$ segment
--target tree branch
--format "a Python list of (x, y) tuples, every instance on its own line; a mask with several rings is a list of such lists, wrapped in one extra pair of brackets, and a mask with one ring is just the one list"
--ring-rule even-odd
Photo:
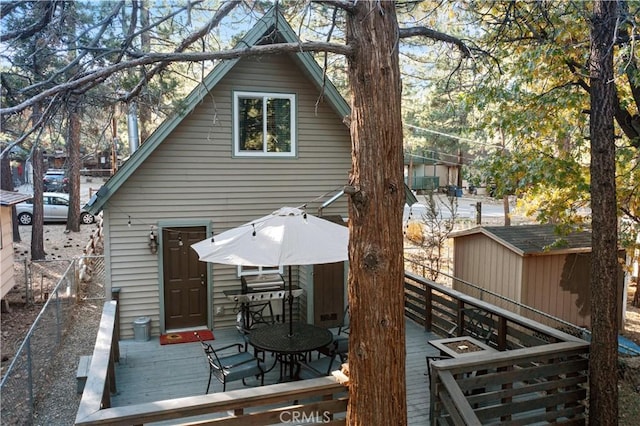
[[(224, 17), (234, 9), (237, 5), (242, 4), (240, 0), (226, 2), (218, 9), (212, 19), (203, 26), (200, 29), (186, 37), (175, 50), (174, 53), (182, 52), (192, 44), (203, 37), (210, 32), (212, 28), (216, 27)], [(147, 82), (151, 79), (158, 73), (165, 69), (170, 63), (169, 61), (163, 61), (156, 64), (155, 66), (145, 73), (145, 75), (128, 94), (124, 97), (123, 101), (128, 102), (133, 98), (138, 95)]]
[(41, 15), (40, 20), (36, 22), (31, 26), (14, 31), (5, 33), (0, 36), (0, 41), (5, 42), (13, 39), (24, 40), (32, 36), (49, 24), (53, 16), (56, 5), (53, 1), (42, 5), (43, 10), (40, 11)]
[(307, 42), (303, 43), (285, 43), (255, 46), (248, 48), (238, 49), (216, 52), (162, 53), (127, 52), (135, 59), (111, 65), (80, 75), (79, 77), (43, 91), (27, 100), (12, 107), (0, 108), (0, 117), (18, 113), (48, 97), (64, 92), (73, 91), (77, 94), (88, 90), (85, 86), (94, 87), (96, 80), (105, 78), (120, 71), (134, 67), (162, 62), (198, 62), (210, 60), (223, 60), (280, 53), (323, 52), (329, 52), (344, 55), (351, 55), (353, 49), (347, 45), (319, 42)]
[(458, 48), (464, 57), (471, 57), (471, 50), (462, 40), (444, 33), (425, 27), (421, 26), (419, 27), (403, 28), (399, 29), (399, 38), (406, 38), (418, 36), (424, 36), (433, 40), (440, 41), (447, 43), (452, 44)]
[(355, 1), (341, 0), (313, 0), (312, 3), (326, 4), (334, 6), (334, 7), (342, 9), (348, 12), (352, 12), (355, 8)]

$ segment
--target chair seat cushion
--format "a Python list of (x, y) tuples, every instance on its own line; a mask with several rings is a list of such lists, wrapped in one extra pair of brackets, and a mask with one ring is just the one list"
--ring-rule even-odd
[(258, 376), (263, 373), (256, 359), (253, 361), (238, 365), (229, 370), (225, 369), (225, 374), (227, 382), (245, 378), (251, 376)]
[(220, 362), (224, 368), (232, 368), (237, 365), (245, 363), (256, 359), (251, 353), (247, 352), (240, 352), (233, 355), (226, 356), (220, 357)]

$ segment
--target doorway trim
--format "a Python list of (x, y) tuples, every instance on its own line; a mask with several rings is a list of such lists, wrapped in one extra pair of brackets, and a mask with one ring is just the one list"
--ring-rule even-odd
[[(157, 270), (159, 285), (159, 319), (160, 333), (163, 334), (167, 332), (165, 320), (164, 279), (164, 274), (163, 270), (164, 262), (163, 246), (164, 242), (162, 237), (164, 228), (195, 227), (200, 226), (205, 228), (205, 235), (211, 235), (212, 224), (210, 220), (188, 219), (183, 220), (160, 220), (157, 225), (158, 229), (159, 242), (158, 255)], [(208, 261), (206, 266), (207, 276), (207, 327), (212, 330), (213, 328), (213, 303), (212, 296), (213, 292), (212, 277), (212, 265)]]

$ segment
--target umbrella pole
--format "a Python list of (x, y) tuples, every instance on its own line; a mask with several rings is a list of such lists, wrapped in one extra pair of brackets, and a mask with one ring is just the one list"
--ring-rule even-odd
[(292, 284), (292, 268), (290, 264), (288, 268), (289, 270), (289, 293), (288, 297), (289, 309), (289, 337), (293, 336), (292, 310), (293, 303)]

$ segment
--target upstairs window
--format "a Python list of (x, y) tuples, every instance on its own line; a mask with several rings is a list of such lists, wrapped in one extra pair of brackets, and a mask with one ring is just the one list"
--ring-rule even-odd
[(261, 93), (255, 92), (234, 92), (234, 156), (285, 157), (294, 157), (296, 152), (295, 129), (295, 95), (291, 94)]

